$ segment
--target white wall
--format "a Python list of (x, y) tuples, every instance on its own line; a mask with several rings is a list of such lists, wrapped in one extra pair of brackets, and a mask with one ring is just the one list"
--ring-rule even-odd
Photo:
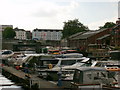
[(43, 40), (61, 40), (62, 35), (62, 31), (59, 31), (57, 32), (53, 30), (53, 31), (48, 30), (46, 31), (41, 31), (35, 30), (37, 31), (33, 31), (32, 34), (32, 39), (33, 39), (37, 38), (38, 40), (42, 39)]

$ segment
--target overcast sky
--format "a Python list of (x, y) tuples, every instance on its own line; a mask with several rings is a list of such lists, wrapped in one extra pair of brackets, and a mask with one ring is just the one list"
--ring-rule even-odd
[(16, 27), (27, 30), (31, 30), (31, 31), (36, 28), (43, 29), (63, 29), (63, 22), (70, 20), (77, 19), (79, 19), (80, 22), (87, 26), (88, 26), (89, 29), (94, 30), (98, 29), (99, 26), (103, 26), (105, 22), (113, 22), (115, 23), (118, 18), (118, 1), (120, 0), (0, 0), (0, 24), (3, 25), (13, 25), (14, 29)]

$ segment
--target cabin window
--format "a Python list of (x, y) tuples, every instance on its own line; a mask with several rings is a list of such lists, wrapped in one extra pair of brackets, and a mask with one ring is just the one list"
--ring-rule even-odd
[(100, 75), (98, 71), (97, 73), (94, 74), (94, 80), (96, 80), (100, 79)]
[(92, 79), (92, 74), (87, 74), (88, 78), (91, 79)]
[(53, 66), (57, 64), (58, 62), (58, 60), (49, 60), (47, 61), (43, 61), (41, 62), (41, 66), (48, 66), (48, 64), (52, 64)]
[(80, 59), (78, 60), (76, 61), (78, 62), (80, 62), (85, 59)]
[(108, 74), (108, 78), (113, 78), (115, 76), (115, 72), (109, 72)]
[(3, 54), (1, 55), (6, 54), (12, 54), (12, 52), (10, 51), (6, 51), (1, 53)]
[(63, 60), (65, 61), (61, 61), (61, 65), (72, 65), (76, 63), (76, 60)]
[(70, 55), (66, 56), (63, 57), (67, 58), (81, 58), (83, 56), (81, 55)]
[(79, 82), (80, 71), (76, 70), (74, 76), (74, 82), (78, 82), (77, 83)]
[(101, 64), (99, 62), (94, 66), (100, 67)]
[(106, 77), (106, 73), (105, 72), (101, 72), (101, 77)]

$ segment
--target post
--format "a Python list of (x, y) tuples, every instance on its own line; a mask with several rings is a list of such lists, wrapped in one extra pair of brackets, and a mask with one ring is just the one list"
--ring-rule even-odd
[(30, 79), (29, 78), (30, 84), (30, 89), (32, 85), (32, 80)]
[(62, 68), (60, 64), (60, 71), (56, 74), (58, 74), (58, 86), (61, 87), (62, 85), (62, 79), (61, 81), (62, 77), (61, 78), (62, 74)]

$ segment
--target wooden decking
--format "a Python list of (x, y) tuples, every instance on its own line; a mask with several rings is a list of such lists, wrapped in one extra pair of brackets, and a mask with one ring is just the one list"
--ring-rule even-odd
[[(41, 88), (59, 88), (57, 85), (50, 82), (42, 79), (36, 76), (38, 75), (34, 74), (30, 74), (30, 76), (29, 80), (35, 80), (33, 81), (38, 80), (36, 82), (39, 86)], [(26, 79), (25, 75), (27, 74), (25, 73), (20, 70), (16, 70), (15, 68), (6, 66), (3, 66), (3, 70), (4, 70), (22, 79)], [(60, 89), (62, 89), (61, 87)]]

